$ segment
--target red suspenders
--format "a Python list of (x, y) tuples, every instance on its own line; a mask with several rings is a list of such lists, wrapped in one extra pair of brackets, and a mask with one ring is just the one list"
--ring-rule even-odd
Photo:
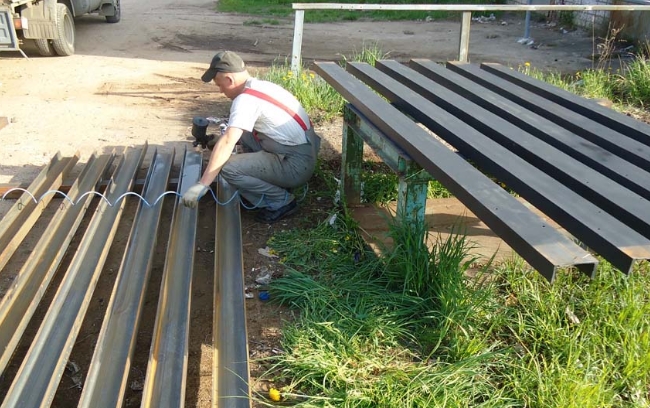
[(308, 130), (307, 126), (299, 115), (286, 106), (270, 96), (259, 91), (250, 88), (246, 88), (243, 93), (251, 95), (267, 101), (282, 109), (283, 110), (293, 117), (296, 122), (301, 126), (304, 131)]

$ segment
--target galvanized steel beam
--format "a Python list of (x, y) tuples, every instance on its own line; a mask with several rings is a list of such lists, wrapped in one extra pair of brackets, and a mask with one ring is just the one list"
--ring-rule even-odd
[(0, 220), (0, 269), (1, 271), (36, 221), (52, 199), (54, 194), (42, 195), (49, 191), (57, 189), (61, 184), (66, 176), (79, 160), (79, 152), (69, 158), (62, 158), (58, 152), (43, 169), (27, 189), (39, 202), (35, 202), (28, 193), (23, 193), (20, 198)]
[(249, 379), (248, 349), (245, 308), (243, 263), (240, 209), (239, 200), (230, 200), (237, 191), (219, 176), (218, 185), (218, 197), (220, 202), (228, 202), (228, 205), (218, 205), (215, 232), (215, 279), (214, 302), (213, 369), (213, 384), (212, 407), (242, 408), (251, 406)]
[(50, 406), (64, 370), (108, 253), (126, 200), (116, 203), (118, 197), (129, 190), (144, 156), (146, 148), (129, 149), (115, 171), (113, 178), (114, 182), (109, 188), (107, 196), (108, 202), (115, 203), (112, 207), (104, 201), (100, 203), (93, 217), (74, 257), (45, 316), (38, 332), (4, 400), (2, 407), (28, 407), (33, 408)]
[[(597, 264), (596, 259), (550, 226), (489, 179), (445, 146), (431, 136), (414, 122), (335, 63), (316, 63), (316, 71), (345, 98), (367, 117), (372, 123), (406, 150), (408, 154), (435, 178), (444, 185), (507, 243), (544, 276), (551, 281), (558, 267), (575, 265), (586, 273), (592, 275)], [(413, 91), (410, 96), (418, 96)]]
[(347, 68), (378, 92), (459, 150), (462, 154), (476, 163), (479, 167), (498, 178), (588, 246), (601, 255), (625, 273), (629, 273), (634, 263), (638, 260), (650, 259), (650, 240), (630, 228), (611, 215), (513, 153), (485, 136), (464, 122), (390, 77), (366, 64), (350, 63)]
[[(100, 332), (78, 407), (91, 408), (101, 407), (105, 408), (114, 407), (118, 408), (123, 406), (123, 399), (137, 337), (137, 333), (151, 270), (163, 201), (154, 206), (147, 206), (144, 202), (140, 202), (132, 228), (127, 246)], [(143, 196), (151, 205), (165, 192), (173, 159), (173, 154), (156, 153), (151, 163), (144, 187)]]
[[(192, 272), (195, 250), (195, 241), (199, 209), (186, 207), (177, 199), (172, 222), (167, 254), (162, 280), (153, 338), (142, 399), (142, 407), (163, 408), (177, 408), (184, 407), (187, 373), (188, 346)], [(202, 161), (200, 153), (185, 151), (179, 194), (182, 194), (200, 179)]]
[(55, 214), (28, 258), (21, 268), (11, 286), (0, 303), (0, 373), (4, 371), (22, 335), (51, 281), (93, 198), (93, 195), (86, 195), (81, 201), (77, 202), (85, 192), (92, 191), (107, 167), (113, 159), (113, 154), (99, 157), (91, 156), (79, 177), (69, 192), (70, 199), (78, 204), (73, 205), (66, 200), (62, 200), (59, 211)]

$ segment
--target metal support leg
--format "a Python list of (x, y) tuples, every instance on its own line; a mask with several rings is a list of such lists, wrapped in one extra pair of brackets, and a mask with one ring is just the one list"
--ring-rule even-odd
[(348, 111), (345, 112), (346, 119), (343, 125), (342, 154), (341, 177), (341, 198), (345, 201), (347, 205), (359, 205), (361, 202), (361, 178), (363, 159), (363, 140), (349, 125), (348, 119), (351, 113)]
[(399, 179), (397, 205), (397, 217), (407, 223), (424, 223), (425, 219), (426, 202), (428, 189), (429, 175), (425, 172), (416, 164), (412, 163), (409, 167), (406, 175), (400, 175)]

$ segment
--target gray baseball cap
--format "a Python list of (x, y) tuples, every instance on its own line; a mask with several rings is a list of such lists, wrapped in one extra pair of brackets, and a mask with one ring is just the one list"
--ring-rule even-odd
[(209, 82), (214, 79), (218, 72), (233, 73), (242, 72), (246, 69), (243, 61), (239, 55), (231, 51), (220, 51), (214, 56), (208, 69), (202, 76), (201, 79), (205, 82)]

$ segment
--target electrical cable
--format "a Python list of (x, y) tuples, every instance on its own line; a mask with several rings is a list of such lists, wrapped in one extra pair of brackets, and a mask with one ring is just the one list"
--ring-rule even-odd
[[(167, 195), (174, 195), (182, 198), (181, 194), (175, 191), (168, 191), (164, 192), (155, 200), (153, 204), (149, 203), (144, 197), (137, 193), (133, 192), (127, 192), (121, 195), (112, 203), (102, 194), (96, 191), (88, 191), (82, 194), (75, 202), (66, 194), (59, 190), (50, 190), (44, 193), (37, 199), (32, 193), (25, 189), (18, 187), (7, 190), (0, 199), (0, 201), (5, 201), (7, 195), (15, 191), (20, 191), (29, 195), (36, 205), (43, 200), (43, 198), (49, 194), (59, 194), (72, 205), (76, 205), (88, 195), (96, 195), (100, 197), (111, 207), (118, 204), (125, 196), (136, 196), (148, 207), (156, 206), (161, 199)], [(208, 189), (217, 205), (228, 205), (234, 198), (239, 196), (242, 207), (248, 210), (259, 208), (264, 199), (264, 193), (257, 203), (251, 206), (246, 205), (238, 189), (226, 202), (220, 202), (212, 188)], [(298, 201), (304, 200), (308, 191), (308, 184), (305, 184), (304, 190), (302, 196)], [(285, 205), (289, 196), (288, 190), (285, 194), (285, 200), (283, 205)]]

